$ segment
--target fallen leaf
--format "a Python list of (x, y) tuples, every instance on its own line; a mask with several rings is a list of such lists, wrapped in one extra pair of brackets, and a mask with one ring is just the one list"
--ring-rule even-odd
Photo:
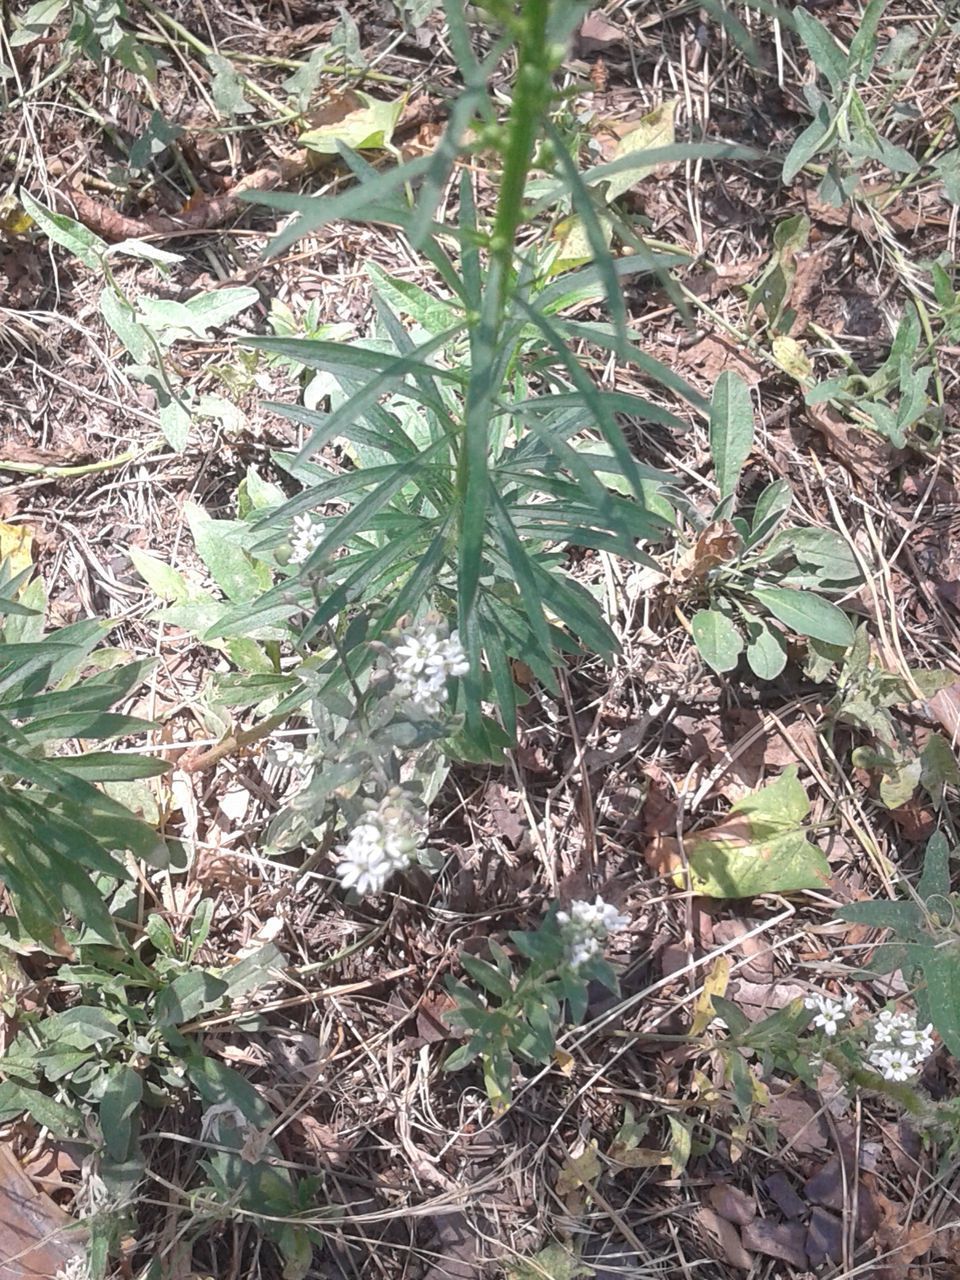
[(589, 53), (606, 51), (613, 46), (625, 43), (626, 34), (623, 28), (615, 23), (600, 10), (595, 10), (585, 17), (576, 32), (576, 43), (577, 53), (581, 55)]
[(708, 1196), (711, 1204), (720, 1216), (729, 1222), (741, 1226), (751, 1221), (757, 1215), (757, 1205), (755, 1199), (737, 1187), (726, 1184), (718, 1184), (710, 1189)]
[(708, 1207), (701, 1206), (695, 1216), (697, 1223), (721, 1250), (725, 1263), (748, 1272), (752, 1267), (752, 1257), (743, 1246), (737, 1231), (733, 1224)]
[(337, 155), (340, 141), (356, 150), (388, 148), (404, 106), (402, 97), (393, 103), (374, 98), (358, 90), (351, 90), (326, 104), (321, 110), (307, 116), (311, 127), (299, 136), (299, 143), (316, 154)]
[(829, 877), (829, 866), (822, 852), (810, 842), (804, 822), (810, 809), (806, 793), (797, 779), (797, 768), (788, 768), (775, 780), (732, 805), (729, 817), (714, 827), (691, 837), (686, 844), (692, 891), (709, 897), (730, 898), (752, 897), (765, 893), (824, 887)]
[(805, 1248), (811, 1265), (816, 1267), (829, 1263), (839, 1262), (843, 1255), (843, 1224), (840, 1218), (819, 1207), (814, 1207), (807, 1229)]
[(710, 573), (736, 557), (742, 548), (742, 538), (733, 524), (726, 519), (710, 524), (699, 536), (693, 547), (683, 555), (677, 567), (676, 575), (680, 580), (702, 582)]
[(476, 1280), (482, 1260), (477, 1232), (471, 1229), (465, 1216), (461, 1213), (454, 1213), (434, 1217), (436, 1236), (430, 1252), (436, 1259), (423, 1274), (422, 1280)]
[(579, 1155), (570, 1154), (565, 1161), (558, 1176), (556, 1186), (557, 1194), (563, 1197), (582, 1186), (595, 1182), (599, 1177), (602, 1171), (598, 1154), (596, 1141), (591, 1141)]
[(767, 1219), (756, 1218), (741, 1228), (741, 1240), (745, 1248), (785, 1261), (800, 1270), (805, 1270), (807, 1266), (806, 1243), (806, 1229), (799, 1223), (775, 1223)]
[(895, 449), (878, 434), (861, 430), (842, 417), (840, 413), (827, 404), (805, 405), (805, 416), (810, 425), (821, 435), (828, 450), (856, 477), (874, 483), (882, 479), (907, 457), (907, 451)]
[(612, 201), (625, 193), (651, 174), (668, 172), (674, 164), (642, 163), (643, 152), (671, 146), (675, 143), (675, 125), (676, 99), (663, 103), (637, 121), (598, 120), (596, 138), (605, 161), (617, 161), (636, 157), (638, 162), (635, 167), (628, 167), (605, 179), (607, 200)]
[(37, 1191), (20, 1166), (9, 1146), (3, 1142), (0, 1146), (0, 1280), (38, 1280), (56, 1275), (71, 1263), (85, 1257), (83, 1230), (45, 1194)]
[(831, 1143), (831, 1132), (825, 1115), (801, 1098), (789, 1093), (771, 1094), (765, 1118), (774, 1125), (778, 1136), (790, 1150), (802, 1154), (826, 1151)]
[(714, 997), (725, 997), (730, 977), (730, 958), (723, 954), (717, 960), (704, 982), (702, 989), (695, 1002), (690, 1033), (691, 1037), (699, 1037), (715, 1018)]
[(806, 1212), (808, 1207), (795, 1190), (787, 1176), (782, 1173), (775, 1173), (763, 1183), (764, 1190), (777, 1205), (786, 1218), (801, 1218)]
[(801, 343), (791, 336), (779, 335), (773, 339), (771, 346), (773, 357), (779, 367), (802, 387), (806, 387), (813, 374), (813, 365)]
[(5, 562), (9, 574), (13, 576), (30, 567), (32, 563), (32, 554), (33, 534), (26, 526), (0, 523), (0, 561)]
[(945, 688), (941, 689), (925, 703), (927, 710), (938, 722), (952, 741), (956, 742), (960, 736), (960, 679)]
[(741, 348), (719, 335), (707, 335), (687, 348), (681, 348), (676, 358), (684, 366), (696, 368), (707, 382), (713, 384), (722, 372), (729, 370), (736, 372), (752, 387), (758, 386), (764, 376), (763, 367)]

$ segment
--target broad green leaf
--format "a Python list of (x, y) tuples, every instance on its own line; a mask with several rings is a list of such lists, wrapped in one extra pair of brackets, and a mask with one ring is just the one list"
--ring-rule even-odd
[(200, 293), (183, 302), (167, 299), (141, 297), (138, 301), (141, 322), (152, 331), (161, 335), (165, 343), (188, 338), (204, 339), (210, 329), (220, 328), (242, 311), (260, 300), (258, 291), (251, 287), (237, 287)]
[(765, 555), (772, 558), (783, 550), (792, 553), (800, 566), (815, 570), (821, 583), (849, 583), (861, 579), (861, 568), (849, 544), (840, 534), (831, 530), (805, 529), (785, 529), (776, 534), (767, 547)]
[(938, 946), (923, 947), (921, 965), (927, 989), (927, 998), (931, 1019), (950, 1053), (955, 1057), (960, 1057), (960, 947), (954, 937), (949, 937)]
[(950, 849), (943, 832), (937, 832), (929, 838), (924, 854), (923, 869), (917, 888), (918, 895), (926, 902), (938, 897), (946, 897), (950, 892)]
[(903, 901), (867, 901), (848, 904), (837, 909), (836, 914), (837, 918), (850, 923), (859, 923), (875, 929), (889, 929), (904, 938), (909, 939), (917, 937), (922, 930), (923, 918), (920, 908), (914, 903)]
[(22, 188), (20, 195), (21, 204), (37, 225), (51, 240), (72, 252), (85, 266), (99, 273), (103, 257), (108, 248), (107, 243), (79, 222), (65, 214), (57, 213), (48, 209), (32, 197), (26, 190)]
[(172, 603), (182, 603), (190, 600), (193, 593), (185, 577), (161, 559), (130, 545), (128, 554), (135, 568), (153, 592), (163, 600)]
[(853, 643), (854, 631), (848, 618), (839, 607), (812, 592), (806, 592), (780, 587), (754, 587), (748, 594), (777, 619), (797, 633), (833, 645), (846, 647)]
[(666, 101), (640, 119), (634, 128), (622, 135), (617, 144), (611, 161), (634, 159), (636, 164), (613, 174), (607, 179), (607, 200), (613, 201), (655, 171), (660, 166), (645, 162), (644, 153), (656, 148), (672, 147), (675, 142), (675, 129), (676, 99)]
[(100, 293), (100, 311), (105, 321), (120, 340), (128, 352), (138, 364), (148, 364), (154, 355), (154, 347), (144, 326), (137, 321), (135, 308), (112, 287), (108, 284)]
[(18, 21), (20, 25), (9, 37), (9, 44), (14, 48), (24, 46), (45, 35), (47, 31), (65, 7), (67, 0), (37, 0)]
[(921, 757), (921, 771), (920, 780), (923, 786), (937, 805), (943, 805), (946, 787), (960, 787), (960, 766), (955, 753), (949, 742), (941, 734), (931, 734), (924, 745)]
[(886, 4), (886, 0), (870, 0), (862, 17), (857, 31), (850, 44), (847, 62), (849, 69), (857, 75), (860, 80), (866, 80), (870, 75), (877, 49), (877, 34), (878, 26)]
[(797, 767), (791, 767), (770, 783), (734, 804), (728, 817), (711, 830), (686, 838), (692, 892), (718, 898), (745, 898), (761, 894), (823, 888), (829, 876), (829, 865), (820, 850), (810, 843), (805, 822), (809, 807), (807, 797), (797, 778)]
[(754, 434), (754, 420), (749, 388), (739, 375), (731, 371), (723, 371), (717, 380), (711, 401), (709, 435), (711, 452), (721, 500), (735, 493), (742, 469), (752, 447)]
[(404, 97), (389, 103), (355, 89), (343, 97), (328, 104), (321, 113), (331, 118), (301, 134), (298, 142), (309, 150), (321, 154), (338, 155), (340, 143), (357, 150), (388, 148), (391, 143), (394, 130), (404, 106)]
[(730, 671), (736, 667), (744, 647), (743, 637), (726, 614), (714, 609), (698, 611), (691, 620), (691, 630), (698, 650), (709, 666), (718, 673)]
[(746, 650), (746, 657), (751, 669), (760, 679), (772, 680), (781, 674), (787, 659), (786, 647), (782, 636), (761, 619), (751, 618), (747, 625), (748, 639)]
[(191, 1021), (207, 1011), (219, 1007), (227, 994), (228, 986), (224, 980), (204, 971), (193, 969), (182, 974), (160, 992), (155, 1001), (154, 1017), (159, 1026), (171, 1026)]
[(240, 522), (214, 520), (197, 504), (188, 501), (184, 508), (197, 551), (214, 580), (230, 601), (240, 604), (252, 602), (271, 585), (271, 575), (268, 566), (253, 561), (237, 540), (238, 536), (249, 536), (249, 528)]
[(108, 1156), (115, 1161), (125, 1161), (131, 1154), (135, 1139), (136, 1128), (135, 1121), (143, 1094), (143, 1082), (140, 1073), (128, 1065), (111, 1070), (100, 1103), (100, 1121)]
[(229, 118), (254, 112), (254, 109), (244, 96), (244, 82), (230, 61), (218, 53), (209, 52), (206, 56), (210, 69), (214, 72), (211, 89), (214, 104), (219, 112)]

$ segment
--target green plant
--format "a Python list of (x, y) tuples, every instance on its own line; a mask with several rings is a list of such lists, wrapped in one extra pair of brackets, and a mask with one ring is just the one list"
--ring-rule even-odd
[(169, 844), (109, 793), (112, 786), (165, 773), (169, 766), (149, 756), (98, 749), (68, 752), (68, 742), (106, 743), (153, 727), (147, 720), (112, 710), (136, 692), (154, 665), (149, 661), (129, 662), (123, 650), (102, 646), (111, 626), (92, 619), (45, 632), (46, 593), (39, 577), (29, 582), (30, 568), (13, 574), (7, 561), (0, 568), (0, 877), (11, 895), (17, 918), (7, 926), (25, 938), (52, 945), (69, 915), (104, 944), (117, 945), (121, 935), (97, 885), (99, 875), (129, 883), (134, 878), (121, 857), (128, 852), (155, 868), (165, 868), (181, 856), (175, 844)]
[(845, 541), (833, 530), (781, 527), (792, 505), (792, 488), (786, 480), (773, 481), (758, 497), (748, 520), (737, 514), (737, 487), (754, 439), (754, 420), (748, 387), (736, 373), (724, 372), (717, 381), (710, 409), (710, 446), (721, 500), (706, 519), (687, 496), (669, 487), (662, 495), (684, 515), (691, 530), (683, 563), (674, 575), (692, 600), (704, 603), (692, 616), (690, 626), (695, 643), (704, 660), (717, 672), (733, 671), (744, 652), (751, 670), (761, 679), (774, 679), (787, 662), (787, 635), (792, 632), (842, 649), (853, 641), (853, 628), (843, 611), (822, 593), (846, 590), (860, 578), (859, 565)]
[(127, 69), (152, 81), (156, 78), (156, 62), (150, 50), (127, 29), (129, 17), (124, 0), (37, 0), (20, 19), (10, 38), (11, 47), (20, 47), (46, 37), (69, 3), (69, 22), (65, 38), (68, 49), (66, 66), (82, 55), (99, 65), (109, 57)]
[(852, 903), (837, 910), (839, 919), (891, 931), (894, 939), (877, 947), (870, 966), (874, 972), (885, 974), (900, 969), (908, 983), (919, 983), (916, 998), (921, 1020), (932, 1022), (952, 1055), (960, 1054), (960, 935), (956, 929), (960, 896), (950, 891), (950, 847), (943, 833), (939, 831), (928, 840), (924, 856), (922, 873), (914, 888), (903, 880), (904, 897), (898, 900)]
[(897, 173), (912, 174), (919, 165), (909, 152), (883, 137), (870, 117), (859, 91), (870, 77), (877, 55), (877, 31), (887, 0), (870, 0), (848, 50), (844, 50), (824, 24), (800, 7), (792, 14), (797, 31), (829, 89), (825, 96), (815, 84), (805, 85), (803, 90), (814, 119), (797, 137), (783, 164), (783, 181), (789, 184), (810, 161), (829, 151), (828, 166), (820, 186), (820, 197), (835, 206), (844, 203), (858, 182), (858, 171), (869, 162), (878, 162)]
[[(209, 1129), (223, 1145), (224, 1128), (213, 1123), (223, 1111), (238, 1116), (244, 1126), (271, 1124), (272, 1116), (243, 1079), (203, 1055), (201, 1043), (188, 1024), (222, 1009), (270, 979), (282, 966), (282, 956), (271, 943), (221, 971), (197, 966), (194, 959), (209, 933), (214, 903), (201, 902), (185, 939), (179, 944), (165, 918), (152, 914), (133, 946), (109, 947), (87, 930), (72, 938), (74, 962), (60, 965), (47, 996), (47, 1007), (65, 1006), (58, 1012), (16, 1012), (18, 1030), (1, 1063), (0, 1116), (5, 1121), (27, 1112), (56, 1137), (92, 1142), (83, 1195), (87, 1204), (92, 1275), (101, 1277), (125, 1227), (126, 1214), (147, 1168), (141, 1138), (144, 1110), (184, 1106), (197, 1094), (208, 1105)], [(229, 1200), (251, 1213), (290, 1214), (297, 1201), (294, 1180), (266, 1164), (273, 1148), (265, 1139), (257, 1156), (243, 1161), (212, 1149), (201, 1164)], [(134, 931), (137, 899), (125, 886), (103, 877), (98, 885), (114, 918)], [(267, 1234), (277, 1238), (277, 1231), (265, 1223)]]
[[(311, 433), (300, 454), (277, 458), (303, 491), (263, 521), (264, 546), (278, 546), (293, 518), (313, 509), (322, 517), (326, 533), (308, 560), (249, 608), (237, 611), (210, 635), (242, 635), (259, 617), (292, 602), (308, 613), (300, 641), (307, 646), (333, 618), (352, 620), (346, 652), (355, 676), (375, 659), (374, 643), (402, 617), (429, 609), (456, 621), (470, 663), (457, 698), (466, 718), (460, 753), (489, 756), (514, 739), (518, 696), (509, 660), (521, 658), (549, 688), (555, 688), (554, 668), (562, 655), (588, 649), (609, 656), (617, 646), (589, 591), (566, 570), (567, 546), (599, 548), (642, 561), (638, 543), (657, 540), (670, 513), (655, 495), (664, 478), (635, 461), (620, 416), (670, 427), (677, 419), (644, 396), (599, 390), (575, 342), (610, 351), (670, 392), (706, 409), (696, 391), (640, 350), (627, 326), (619, 282), (627, 273), (661, 271), (675, 260), (642, 243), (629, 259), (613, 260), (598, 209), (598, 181), (703, 151), (685, 144), (636, 151), (582, 175), (554, 125), (554, 76), (583, 5), (564, 0), (487, 6), (500, 34), (484, 62), (475, 57), (462, 6), (451, 1), (444, 10), (466, 90), (452, 106), (447, 132), (435, 154), (379, 174), (345, 146), (339, 148), (358, 185), (332, 200), (270, 194), (256, 199), (301, 215), (272, 245), (275, 251), (334, 218), (362, 215), (401, 228), (437, 275), (442, 297), (380, 274), (376, 277), (378, 329), (373, 346), (280, 337), (251, 339), (250, 346), (333, 377), (341, 392), (327, 413), (291, 405), (273, 406)], [(559, 173), (561, 193), (582, 224), (594, 265), (552, 278), (556, 194), (529, 203), (531, 166)], [(497, 204), (489, 219), (478, 214), (468, 173), (460, 181), (458, 224), (444, 227), (432, 221), (439, 193), (461, 155), (491, 154), (501, 167)], [(500, 125), (486, 83), (500, 55), (512, 44), (519, 62), (509, 120)], [(614, 323), (581, 324), (564, 315), (573, 305), (606, 297)], [(344, 447), (354, 467), (332, 466), (326, 446)], [(424, 178), (417, 204), (405, 198), (405, 184)], [(484, 704), (494, 703), (499, 720), (484, 714)], [(710, 155), (732, 150), (710, 143)]]
[(179, 452), (185, 449), (193, 416), (216, 418), (227, 430), (236, 430), (244, 419), (233, 403), (221, 396), (200, 395), (175, 372), (167, 355), (177, 342), (203, 340), (210, 329), (221, 327), (260, 299), (256, 290), (247, 286), (199, 292), (182, 302), (143, 294), (135, 299), (127, 298), (112, 269), (114, 258), (126, 256), (149, 262), (162, 273), (183, 260), (181, 256), (139, 240), (127, 240), (110, 245), (90, 229), (68, 215), (51, 211), (24, 191), (20, 194), (23, 208), (36, 225), (49, 239), (73, 252), (83, 264), (104, 279), (99, 301), (101, 314), (134, 362), (126, 372), (156, 392), (158, 422), (170, 446)]
[(516, 1059), (540, 1065), (549, 1064), (555, 1052), (557, 1033), (565, 1022), (581, 1023), (588, 1006), (588, 982), (595, 980), (617, 995), (620, 989), (615, 972), (602, 955), (602, 944), (609, 932), (625, 927), (630, 921), (598, 897), (595, 903), (575, 901), (567, 913), (551, 907), (537, 931), (511, 932), (509, 937), (526, 966), (518, 973), (510, 956), (493, 938), (486, 943), (493, 963), (463, 950), (459, 958), (462, 969), (477, 983), (482, 995), (448, 976), (447, 987), (456, 1000), (456, 1007), (445, 1016), (450, 1025), (468, 1030), (466, 1042), (445, 1060), (445, 1071), (459, 1070), (480, 1058), (486, 1090), (495, 1111), (504, 1111), (511, 1103)]

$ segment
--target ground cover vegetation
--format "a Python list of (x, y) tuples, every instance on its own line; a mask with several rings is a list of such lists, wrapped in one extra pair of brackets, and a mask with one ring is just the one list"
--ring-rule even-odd
[(960, 710), (957, 410), (960, 5), (895, 0), (594, 5), (573, 0), (364, 0), (356, 5), (41, 0), (3, 6), (0, 243), (4, 376), (0, 441), (0, 1272), (63, 1278), (311, 1277), (870, 1276), (885, 1280), (954, 1275), (958, 1235), (960, 968), (955, 860)]

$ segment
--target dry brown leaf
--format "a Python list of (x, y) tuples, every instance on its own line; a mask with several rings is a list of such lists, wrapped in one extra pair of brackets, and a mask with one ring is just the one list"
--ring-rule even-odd
[(778, 1136), (794, 1151), (803, 1154), (826, 1150), (831, 1142), (831, 1132), (825, 1116), (804, 1100), (792, 1094), (782, 1093), (771, 1095), (766, 1118), (772, 1121), (776, 1128)]
[(785, 1217), (792, 1219), (799, 1218), (807, 1212), (807, 1205), (796, 1192), (788, 1177), (782, 1173), (776, 1173), (766, 1180), (763, 1185), (765, 1191), (777, 1205)]
[(784, 1261), (801, 1270), (806, 1269), (807, 1257), (805, 1247), (807, 1230), (799, 1223), (776, 1223), (766, 1219), (756, 1218), (741, 1228), (741, 1240), (745, 1248)]
[(741, 1226), (752, 1220), (757, 1215), (757, 1206), (755, 1198), (734, 1186), (722, 1183), (710, 1188), (708, 1198), (711, 1204), (718, 1214), (728, 1222)]
[(729, 1265), (748, 1272), (753, 1264), (752, 1255), (744, 1248), (734, 1224), (707, 1206), (700, 1206), (695, 1216), (698, 1224), (720, 1249), (725, 1262)]
[(936, 1229), (927, 1223), (916, 1221), (905, 1224), (901, 1221), (902, 1215), (909, 1212), (907, 1206), (894, 1202), (878, 1190), (874, 1196), (881, 1218), (874, 1235), (874, 1243), (884, 1256), (882, 1273), (884, 1280), (910, 1280), (913, 1275), (912, 1263), (929, 1253), (936, 1239)]
[(735, 526), (728, 520), (721, 520), (709, 525), (699, 536), (693, 547), (684, 554), (677, 567), (676, 576), (681, 581), (703, 582), (708, 574), (736, 557), (742, 546), (742, 540)]
[(840, 1262), (843, 1255), (843, 1224), (840, 1218), (819, 1207), (814, 1207), (808, 1226), (805, 1249), (811, 1264), (816, 1267), (828, 1263)]
[(804, 414), (811, 426), (821, 435), (828, 450), (856, 477), (874, 483), (882, 479), (900, 463), (907, 455), (905, 450), (894, 449), (890, 443), (877, 434), (861, 430), (847, 421), (829, 405), (806, 405)]
[(596, 10), (586, 15), (575, 34), (577, 55), (606, 51), (616, 45), (625, 43), (626, 34), (623, 28), (615, 23), (601, 11)]
[(84, 1256), (84, 1233), (69, 1216), (45, 1194), (37, 1190), (23, 1171), (8, 1144), (2, 1143), (0, 1147), (0, 1280), (49, 1280), (70, 1262)]
[(960, 738), (960, 679), (947, 687), (938, 691), (925, 705), (927, 710), (942, 727), (952, 742), (956, 743)]
[(676, 357), (679, 363), (698, 372), (706, 381), (713, 384), (722, 372), (729, 370), (738, 373), (750, 387), (757, 386), (764, 376), (763, 367), (746, 352), (730, 341), (718, 335), (707, 335), (691, 346), (681, 349)]

